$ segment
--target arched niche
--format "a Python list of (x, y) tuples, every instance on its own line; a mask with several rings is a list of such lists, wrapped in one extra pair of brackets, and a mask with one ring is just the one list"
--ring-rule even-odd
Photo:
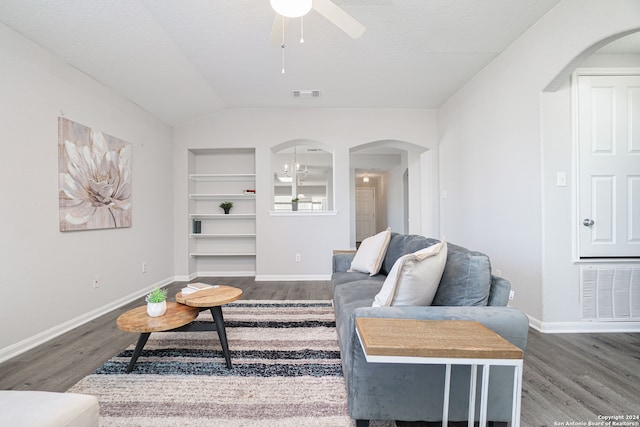
[(324, 143), (307, 139), (296, 139), (279, 144), (271, 148), (272, 154), (271, 161), (273, 184), (273, 200), (272, 211), (279, 212), (298, 212), (303, 213), (332, 211), (334, 207), (334, 154), (332, 149)]

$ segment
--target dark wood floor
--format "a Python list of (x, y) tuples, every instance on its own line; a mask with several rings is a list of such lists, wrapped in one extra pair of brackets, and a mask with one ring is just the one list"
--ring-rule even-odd
[[(531, 329), (525, 354), (522, 408), (522, 425), (526, 427), (546, 427), (599, 421), (599, 416), (640, 416), (640, 334), (543, 334)], [(143, 303), (142, 298), (71, 331), (36, 348), (0, 364), (0, 389), (64, 391), (126, 347), (134, 343), (137, 336), (119, 331), (115, 324), (116, 318), (125, 311)], [(331, 299), (330, 282), (255, 282), (253, 278), (207, 278), (203, 282), (228, 284), (243, 289), (243, 299)], [(169, 286), (169, 295), (174, 294), (185, 284), (175, 283)], [(420, 423), (410, 423), (414, 427)]]
[[(601, 421), (598, 417), (615, 415), (640, 417), (640, 333), (580, 334), (542, 334), (534, 330), (530, 330), (524, 365), (522, 420), (523, 426), (553, 426), (557, 423), (573, 421), (587, 423)], [(640, 418), (635, 418), (636, 426), (640, 425)]]

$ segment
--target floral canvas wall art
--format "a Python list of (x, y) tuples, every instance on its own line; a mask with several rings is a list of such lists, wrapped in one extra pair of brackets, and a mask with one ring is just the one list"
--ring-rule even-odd
[(74, 122), (63, 117), (59, 117), (58, 124), (59, 129), (58, 142), (59, 166), (59, 222), (61, 231), (68, 231), (130, 227), (132, 222), (132, 206), (131, 163), (132, 151), (131, 144), (111, 136)]

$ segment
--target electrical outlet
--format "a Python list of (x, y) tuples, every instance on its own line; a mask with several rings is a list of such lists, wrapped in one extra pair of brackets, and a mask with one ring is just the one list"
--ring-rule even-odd
[(93, 278), (92, 282), (93, 288), (98, 288), (100, 285), (99, 278), (96, 274)]
[(296, 262), (300, 262), (301, 260), (301, 254), (297, 253), (295, 255), (295, 260)]
[(142, 273), (147, 273), (148, 269), (147, 271), (147, 264), (145, 260), (143, 263), (142, 261)]
[(513, 300), (515, 296), (515, 291), (511, 290), (509, 296), (509, 300)]

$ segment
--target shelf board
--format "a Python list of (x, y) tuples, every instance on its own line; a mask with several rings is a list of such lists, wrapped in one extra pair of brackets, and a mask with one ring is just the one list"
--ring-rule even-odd
[(243, 253), (237, 252), (239, 253), (190, 253), (190, 257), (253, 257), (257, 256), (255, 252), (251, 253)]
[(195, 181), (254, 181), (256, 176), (255, 174), (189, 174), (189, 179)]
[(255, 238), (257, 234), (230, 234), (232, 233), (226, 234), (211, 234), (197, 233), (193, 233), (189, 235), (192, 238)]
[(225, 199), (239, 200), (248, 199), (255, 199), (255, 193), (238, 193), (234, 194), (190, 194), (189, 198), (193, 200), (204, 200)]
[(253, 218), (257, 217), (255, 213), (237, 214), (194, 214), (189, 215), (190, 218), (195, 219), (221, 219), (230, 220), (234, 219)]

